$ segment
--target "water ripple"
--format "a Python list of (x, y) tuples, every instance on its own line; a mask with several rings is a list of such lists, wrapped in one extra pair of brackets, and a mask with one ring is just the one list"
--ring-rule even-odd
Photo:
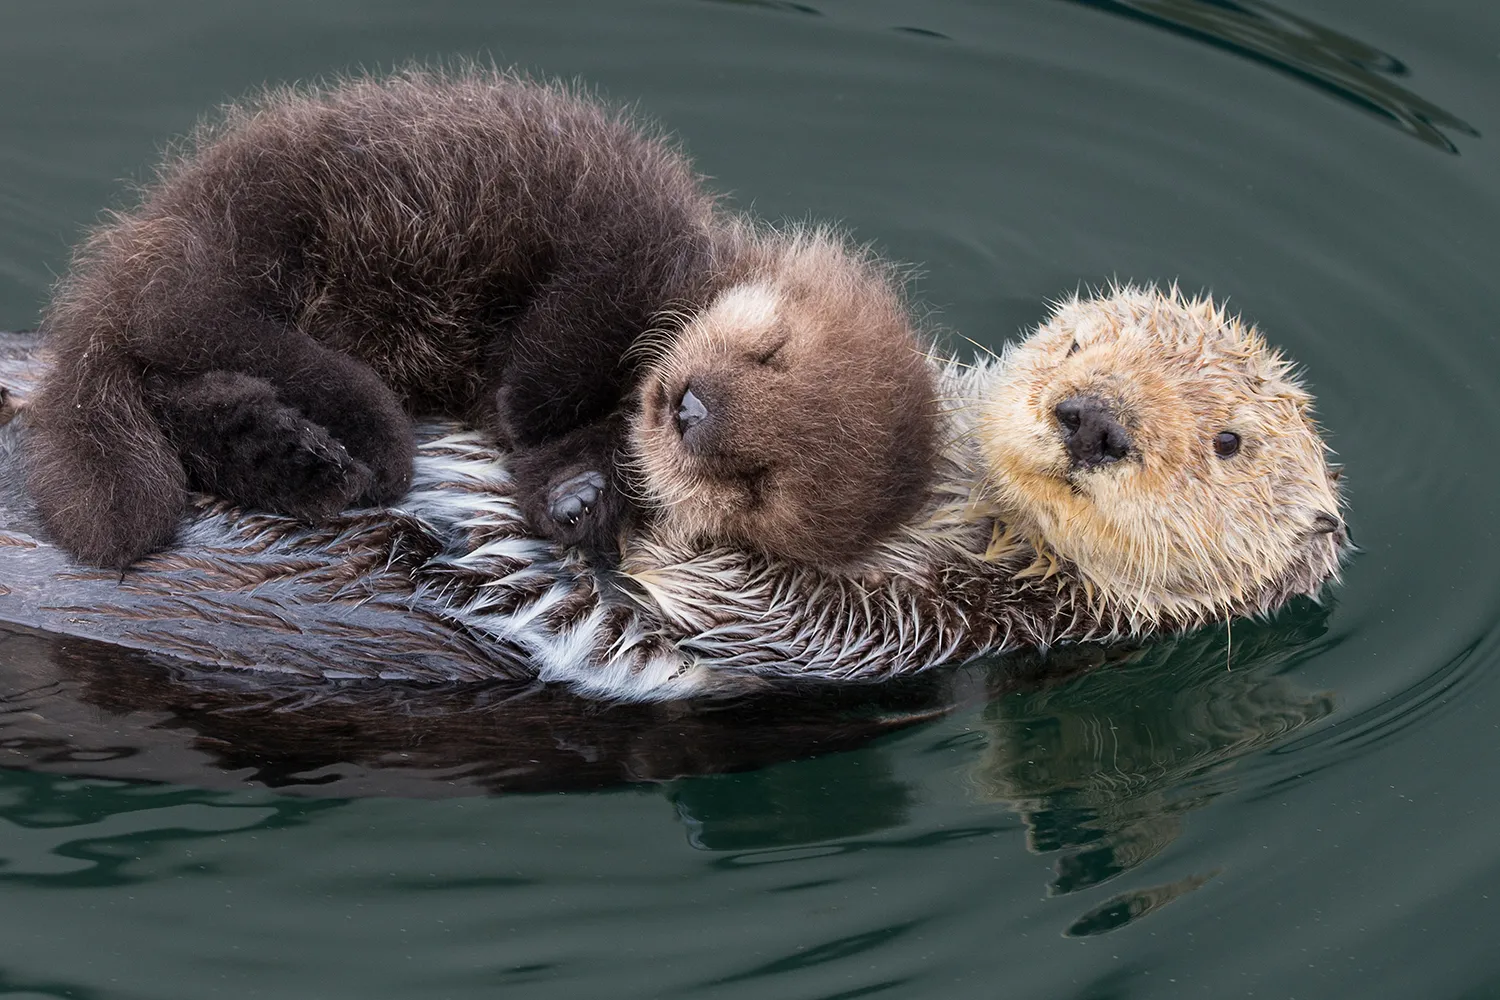
[(1398, 57), (1262, 0), (1065, 0), (1153, 26), (1239, 55), (1281, 72), (1379, 118), (1428, 145), (1455, 155), (1460, 151), (1443, 129), (1476, 138), (1480, 133), (1466, 121), (1396, 83), (1392, 78), (1411, 76), (1408, 66)]

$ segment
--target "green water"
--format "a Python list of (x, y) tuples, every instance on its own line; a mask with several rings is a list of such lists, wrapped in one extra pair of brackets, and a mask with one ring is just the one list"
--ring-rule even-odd
[(100, 998), (309, 997), (1038, 997), (1500, 997), (1500, 743), (1495, 428), (1500, 420), (1494, 277), (1500, 270), (1500, 7), (1489, 0), (1311, 0), (1280, 9), (1254, 0), (815, 2), (164, 3), (9, 1), (0, 18), (0, 329), (31, 326), (72, 241), (203, 110), (260, 84), (471, 54), (592, 82), (679, 130), (704, 170), (763, 216), (836, 218), (925, 272), (918, 289), (953, 330), (994, 345), (1040, 318), (1048, 297), (1113, 278), (1172, 280), (1227, 296), (1305, 366), (1348, 477), (1358, 555), (1327, 613), (1299, 607), (1269, 626), (1236, 625), (1232, 655), (1217, 632), (1128, 654), (1114, 667), (1048, 686), (1005, 684), (1005, 664), (954, 674), (948, 714), (840, 749), (724, 775), (688, 776), (698, 728), (661, 721), (611, 774), (658, 779), (591, 790), (428, 799), (277, 793), (248, 760), (193, 786), (86, 776), (108, 749), (55, 750), (72, 771), (0, 770), (0, 996)]

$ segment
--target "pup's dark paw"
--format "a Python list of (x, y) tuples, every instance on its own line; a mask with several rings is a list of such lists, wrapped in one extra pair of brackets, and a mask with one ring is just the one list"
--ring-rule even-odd
[(609, 562), (618, 558), (621, 533), (627, 520), (628, 506), (618, 488), (605, 473), (587, 468), (558, 480), (546, 490), (545, 509), (527, 517), (540, 533), (562, 544), (579, 548), (591, 556)]
[(354, 457), (328, 429), (278, 399), (275, 390), (266, 380), (231, 372), (212, 372), (180, 380), (161, 375), (152, 384), (158, 413), (169, 438), (176, 444), (191, 487), (243, 505), (311, 520), (325, 520), (356, 503), (370, 491), (375, 477), (368, 465)]
[[(409, 489), (413, 472), (414, 438), (409, 422), (399, 411), (381, 434), (370, 433), (370, 426), (363, 427), (356, 439), (346, 435), (346, 428), (325, 426), (314, 417), (289, 410), (295, 417), (295, 447), (282, 458), (290, 474), (301, 477), (295, 492), (309, 497), (327, 492), (331, 504), (334, 497), (343, 497), (334, 510), (352, 506), (384, 506), (399, 500)], [(367, 425), (376, 423), (377, 414), (371, 414)]]
[(372, 492), (375, 477), (369, 466), (350, 455), (345, 447), (320, 426), (302, 419), (295, 419), (283, 447), (265, 455), (257, 468), (248, 471), (256, 478), (251, 491), (264, 493), (268, 508), (309, 520), (325, 520), (358, 503)]
[(375, 373), (354, 359), (339, 355), (329, 355), (318, 380), (332, 386), (296, 384), (288, 375), (286, 386), (278, 386), (278, 396), (319, 428), (324, 428), (359, 466), (371, 473), (358, 499), (367, 504), (384, 505), (397, 501), (408, 491), (412, 478), (416, 444), (413, 426), (399, 399)]
[(324, 521), (359, 503), (371, 488), (374, 476), (366, 464), (357, 460), (325, 429), (285, 407), (269, 407), (260, 414), (254, 434), (244, 433), (237, 439), (221, 439), (219, 454), (185, 451), (183, 458), (195, 487), (246, 506), (284, 514), (310, 521)]
[(586, 470), (553, 486), (548, 492), (548, 516), (556, 523), (575, 528), (580, 520), (589, 516), (600, 500), (607, 485), (603, 474), (593, 470)]
[(628, 499), (614, 463), (620, 430), (612, 422), (580, 428), (568, 435), (534, 446), (514, 449), (507, 464), (515, 480), (516, 499), (529, 525), (537, 534), (561, 544), (582, 549), (593, 558), (607, 563), (618, 560), (622, 533), (629, 529), (638, 511)]
[(554, 477), (547, 477), (544, 472), (533, 479), (525, 475), (518, 476), (517, 498), (528, 523), (537, 534), (560, 544), (581, 549), (592, 558), (608, 563), (618, 559), (621, 533), (628, 527), (632, 508), (608, 473), (592, 469), (578, 471), (575, 467), (562, 470)]

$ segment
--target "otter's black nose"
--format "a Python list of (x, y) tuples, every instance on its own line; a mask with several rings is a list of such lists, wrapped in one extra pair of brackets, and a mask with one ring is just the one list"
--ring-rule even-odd
[(686, 436), (691, 430), (709, 417), (709, 410), (689, 386), (684, 392), (678, 403), (678, 410), (676, 416), (676, 424), (680, 435)]
[(1071, 466), (1090, 468), (1117, 461), (1128, 454), (1131, 441), (1126, 430), (1113, 417), (1107, 405), (1100, 399), (1088, 395), (1067, 398), (1055, 406), (1054, 413), (1062, 428)]

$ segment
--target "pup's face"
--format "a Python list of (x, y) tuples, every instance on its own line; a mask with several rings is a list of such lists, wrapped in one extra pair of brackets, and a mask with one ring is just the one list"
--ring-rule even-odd
[(666, 356), (653, 365), (643, 383), (643, 408), (634, 430), (635, 460), (653, 504), (660, 510), (657, 532), (677, 540), (726, 542), (756, 548), (800, 563), (834, 567), (852, 566), (922, 502), (931, 473), (936, 437), (935, 382), (900, 309), (856, 306), (794, 282), (755, 281), (731, 287), (686, 325)]
[(1034, 336), (1008, 351), (983, 409), (980, 428), (992, 493), (1014, 512), (1016, 522), (1077, 566), (1092, 586), (1148, 618), (1172, 611), (1238, 613), (1256, 610), (1263, 596), (1274, 591), (1311, 593), (1336, 570), (1346, 539), (1336, 481), (1311, 414), (1311, 398), (1293, 378), (1285, 361), (1256, 333), (1205, 300), (1187, 301), (1177, 294), (1126, 288), (1104, 298), (1065, 303)]

